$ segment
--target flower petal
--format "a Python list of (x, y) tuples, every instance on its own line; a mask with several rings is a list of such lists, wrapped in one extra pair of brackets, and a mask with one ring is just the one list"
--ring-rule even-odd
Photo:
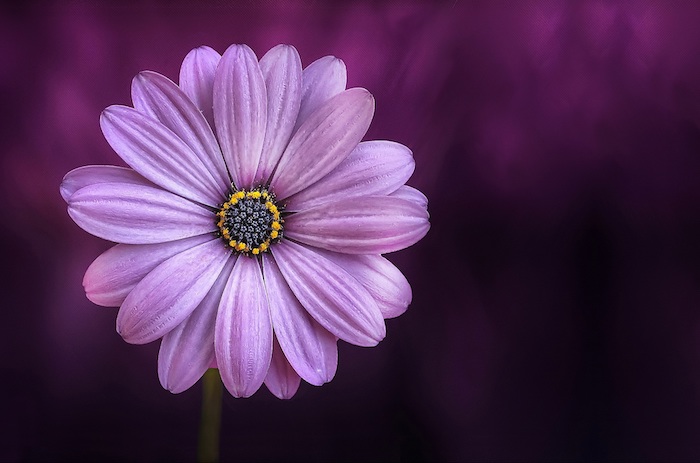
[(284, 199), (314, 183), (337, 167), (358, 144), (368, 129), (374, 113), (374, 98), (367, 90), (360, 88), (353, 88), (340, 93), (326, 102), (305, 121), (291, 139), (281, 158), (270, 184), (279, 198)]
[(290, 215), (285, 221), (285, 236), (310, 245), (333, 251), (351, 254), (381, 254), (406, 248), (421, 239), (427, 232), (430, 226), (426, 209), (403, 199), (384, 196), (369, 196), (357, 199), (352, 198), (326, 204)]
[(212, 129), (214, 129), (213, 104), (213, 91), (215, 71), (221, 58), (218, 52), (207, 46), (201, 46), (192, 50), (187, 54), (182, 63), (179, 75), (179, 86), (203, 114)]
[(426, 196), (420, 191), (412, 187), (407, 185), (403, 185), (395, 191), (388, 196), (404, 199), (413, 202), (421, 207), (426, 208), (428, 204), (428, 200)]
[(273, 350), (271, 364), (264, 382), (272, 394), (281, 399), (288, 399), (292, 398), (299, 388), (301, 378), (292, 367), (285, 357), (283, 352), (275, 338), (273, 346)]
[(302, 93), (301, 104), (295, 130), (314, 112), (329, 99), (345, 90), (347, 82), (347, 73), (345, 64), (342, 60), (333, 56), (325, 56), (315, 61), (306, 67), (302, 73)]
[(146, 244), (170, 241), (215, 231), (214, 214), (203, 207), (159, 188), (142, 185), (122, 183), (101, 183), (87, 186), (74, 193), (70, 198), (68, 213), (75, 222), (86, 231), (96, 236), (114, 242), (132, 244)]
[(274, 332), (287, 359), (299, 376), (311, 384), (319, 386), (332, 380), (337, 368), (337, 342), (335, 336), (319, 325), (304, 308), (298, 300), (283, 277), (274, 259), (269, 255), (263, 255), (263, 269), (265, 282)]
[(195, 201), (212, 206), (222, 202), (216, 180), (189, 146), (164, 125), (133, 108), (114, 105), (104, 110), (100, 119), (101, 128), (106, 139), (118, 155), (135, 170), (154, 183), (176, 194)]
[(301, 62), (296, 49), (289, 45), (278, 45), (270, 50), (261, 58), (260, 63), (261, 70), (264, 77), (267, 94), (267, 121), (264, 141), (260, 160), (255, 178), (256, 183), (267, 183), (291, 137), (299, 109), (301, 97)]
[(164, 336), (160, 348), (158, 358), (158, 373), (160, 382), (163, 387), (173, 393), (179, 393), (188, 389), (198, 381), (209, 367), (215, 358), (214, 347), (214, 341), (215, 323), (219, 305), (225, 285), (230, 275), (236, 258), (232, 256), (226, 263), (214, 284), (201, 302), (187, 318), (175, 328)]
[(83, 279), (83, 283), (88, 299), (98, 305), (109, 307), (119, 307), (127, 296), (140, 280), (161, 263), (176, 254), (215, 238), (207, 233), (193, 237), (164, 243), (137, 245), (118, 244), (97, 257), (88, 268)]
[(240, 257), (236, 263), (222, 295), (216, 322), (215, 337), (215, 352), (223, 383), (234, 397), (248, 397), (257, 391), (262, 384), (269, 368), (272, 354), (272, 341), (273, 333), (268, 304), (264, 288), (262, 273), (257, 259), (248, 257)]
[(223, 198), (230, 188), (230, 181), (220, 148), (212, 130), (200, 111), (181, 89), (169, 79), (157, 73), (149, 71), (140, 72), (132, 81), (132, 98), (135, 109), (160, 122), (169, 129), (190, 147), (192, 151), (199, 159), (214, 179), (219, 197)]
[(361, 346), (373, 346), (383, 339), (386, 333), (384, 321), (375, 301), (364, 287), (345, 270), (313, 250), (285, 239), (273, 248), (273, 254), (281, 272), (297, 299), (319, 324), (344, 341)]
[(379, 255), (351, 255), (332, 252), (318, 249), (318, 252), (344, 269), (354, 277), (365, 287), (375, 300), (384, 318), (392, 318), (397, 317), (405, 312), (412, 299), (412, 292), (411, 287), (406, 278), (398, 268), (387, 259)]
[(144, 344), (162, 337), (182, 322), (203, 300), (231, 255), (219, 240), (212, 240), (182, 252), (166, 260), (147, 275), (128, 295), (119, 310), (117, 318), (117, 330), (126, 341), (133, 344)]
[(375, 195), (385, 195), (394, 191), (406, 182), (414, 172), (415, 164), (411, 151), (403, 145), (389, 141), (367, 141), (359, 144), (334, 170), (317, 182), (296, 194), (287, 200), (285, 210), (290, 211), (299, 211), (307, 209), (329, 202), (352, 197)]
[(60, 193), (65, 201), (69, 202), (72, 195), (78, 190), (89, 185), (100, 183), (127, 183), (152, 186), (154, 185), (132, 169), (124, 167), (104, 165), (91, 165), (89, 166), (83, 166), (72, 170), (65, 175), (60, 186)]
[(233, 181), (238, 188), (248, 188), (252, 186), (260, 158), (266, 129), (267, 111), (267, 98), (264, 78), (254, 52), (247, 45), (231, 45), (223, 55), (216, 71), (214, 85), (214, 115), (217, 135), (227, 165)]

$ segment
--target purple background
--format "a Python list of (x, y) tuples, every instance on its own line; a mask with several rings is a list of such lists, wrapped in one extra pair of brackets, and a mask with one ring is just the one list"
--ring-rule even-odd
[(247, 43), (260, 55), (279, 42), (296, 45), (304, 64), (331, 53), (347, 63), (349, 86), (364, 86), (376, 96), (377, 111), (367, 139), (385, 138), (401, 142), (413, 149), (418, 167), (410, 183), (429, 197), (432, 229), (420, 244), (390, 256), (414, 285), (414, 302), (404, 316), (388, 322), (388, 337), (374, 350), (341, 344), (338, 375), (322, 389), (303, 384), (293, 401), (279, 401), (263, 389), (248, 400), (224, 399), (222, 459), (239, 461), (558, 460), (700, 460), (700, 26), (700, 2), (523, 1), (483, 2), (250, 2), (105, 3), (36, 3), (0, 10), (0, 239), (2, 308), (0, 318), (0, 460), (182, 461), (194, 459), (201, 389), (199, 384), (179, 396), (160, 389), (156, 372), (157, 343), (131, 347), (114, 330), (116, 310), (94, 306), (85, 298), (80, 281), (86, 268), (109, 244), (82, 231), (70, 220), (57, 190), (63, 174), (80, 165), (121, 163), (100, 134), (98, 114), (110, 104), (129, 104), (130, 78), (146, 68), (176, 79), (180, 62), (190, 49), (206, 43), (222, 53), (230, 43)]

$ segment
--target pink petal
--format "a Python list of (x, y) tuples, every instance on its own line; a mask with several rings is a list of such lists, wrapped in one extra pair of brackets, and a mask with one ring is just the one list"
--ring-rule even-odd
[(144, 344), (162, 337), (182, 322), (202, 301), (214, 283), (231, 254), (219, 240), (213, 240), (189, 249), (166, 260), (144, 277), (128, 295), (120, 308), (117, 318), (117, 330), (126, 341), (133, 344)]
[(368, 196), (370, 197), (352, 198), (327, 204), (290, 215), (285, 222), (285, 236), (310, 245), (333, 251), (351, 254), (380, 254), (400, 250), (414, 244), (426, 234), (430, 226), (427, 211), (414, 203), (403, 199), (384, 196)]
[(264, 381), (271, 361), (273, 332), (267, 300), (264, 288), (262, 273), (257, 259), (249, 257), (239, 257), (223, 292), (216, 322), (215, 337), (215, 352), (223, 383), (234, 397), (248, 397), (257, 391)]
[(170, 80), (160, 74), (149, 71), (140, 72), (132, 81), (132, 99), (137, 110), (160, 122), (188, 145), (215, 180), (219, 197), (223, 198), (230, 188), (230, 179), (217, 141), (209, 125), (200, 111), (182, 90)]
[(101, 238), (114, 242), (132, 244), (149, 244), (175, 240), (212, 232), (216, 229), (214, 213), (194, 203), (159, 188), (142, 185), (122, 183), (101, 183), (87, 186), (75, 192), (70, 198), (68, 213), (75, 222), (86, 231)]
[(153, 186), (153, 183), (147, 180), (132, 169), (123, 167), (104, 165), (94, 165), (90, 166), (85, 166), (74, 169), (65, 175), (60, 186), (60, 193), (66, 202), (70, 202), (70, 198), (76, 191), (89, 185), (100, 183), (128, 183), (142, 185)]
[(345, 90), (347, 82), (347, 77), (346, 66), (342, 60), (333, 56), (325, 56), (313, 62), (303, 70), (302, 77), (302, 91), (301, 104), (295, 130), (296, 131), (306, 119), (329, 99)]
[(277, 243), (273, 250), (274, 257), (282, 274), (296, 297), (302, 305), (317, 322), (333, 334), (347, 342), (361, 346), (374, 346), (385, 337), (386, 330), (384, 321), (375, 301), (365, 288), (345, 270), (313, 250), (288, 240)]
[(359, 144), (344, 161), (339, 164), (334, 170), (317, 182), (288, 199), (286, 203), (286, 211), (298, 211), (308, 209), (324, 203), (336, 201), (345, 198), (374, 195), (385, 195), (394, 191), (406, 182), (414, 172), (415, 164), (411, 151), (403, 145), (389, 141), (367, 141)]
[(187, 54), (182, 63), (179, 76), (179, 86), (184, 92), (194, 103), (204, 116), (212, 129), (214, 129), (213, 104), (213, 94), (214, 78), (216, 69), (221, 57), (216, 51), (207, 46), (201, 46), (192, 50)]
[(248, 188), (252, 186), (260, 158), (265, 134), (267, 117), (267, 98), (264, 78), (254, 52), (247, 45), (231, 45), (222, 57), (215, 75), (214, 88), (214, 116), (218, 138), (227, 165), (234, 182), (238, 188)]
[(119, 307), (132, 289), (151, 271), (161, 263), (176, 254), (215, 238), (210, 233), (174, 241), (154, 244), (136, 245), (119, 244), (111, 248), (99, 256), (88, 268), (83, 279), (83, 283), (88, 299), (98, 305), (109, 307)]
[(428, 200), (426, 196), (420, 191), (412, 187), (407, 185), (403, 185), (395, 191), (388, 196), (399, 198), (413, 202), (419, 206), (423, 208), (427, 208)]
[(299, 376), (311, 384), (319, 386), (332, 380), (337, 368), (337, 344), (335, 336), (318, 324), (304, 308), (295, 296), (282, 276), (274, 258), (264, 254), (263, 267), (265, 284), (267, 292), (274, 331), (287, 359)]
[(122, 106), (110, 106), (101, 114), (100, 123), (104, 136), (117, 154), (131, 167), (149, 180), (165, 189), (181, 196), (213, 207), (222, 201), (217, 182), (207, 168), (187, 144), (164, 125), (133, 108)]
[(236, 259), (233, 255), (226, 263), (214, 284), (201, 302), (187, 318), (175, 328), (164, 336), (160, 348), (158, 358), (158, 374), (162, 386), (173, 393), (179, 393), (188, 389), (197, 382), (215, 359), (214, 342), (215, 323), (219, 305), (225, 285), (229, 277)]
[(273, 350), (271, 364), (264, 382), (272, 394), (281, 399), (288, 399), (292, 398), (299, 388), (301, 378), (292, 367), (285, 357), (283, 352), (275, 338), (273, 346)]
[(412, 299), (412, 292), (410, 284), (400, 270), (387, 259), (379, 255), (351, 255), (319, 250), (317, 251), (347, 271), (365, 287), (375, 300), (384, 318), (394, 318), (404, 313)]
[(325, 176), (341, 163), (358, 144), (368, 129), (374, 113), (374, 98), (367, 90), (360, 88), (353, 88), (340, 93), (326, 102), (305, 121), (294, 135), (284, 152), (270, 184), (279, 198), (284, 199), (302, 190)]
[(270, 50), (261, 58), (260, 63), (261, 70), (264, 77), (267, 94), (267, 124), (260, 162), (255, 178), (255, 183), (267, 183), (271, 175), (290, 139), (296, 120), (299, 109), (301, 96), (301, 61), (295, 48), (288, 45), (278, 45)]

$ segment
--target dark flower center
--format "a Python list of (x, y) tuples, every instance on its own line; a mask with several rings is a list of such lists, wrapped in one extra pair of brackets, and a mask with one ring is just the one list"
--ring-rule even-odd
[(282, 235), (282, 220), (273, 194), (264, 188), (256, 188), (249, 190), (237, 190), (230, 194), (217, 213), (217, 225), (219, 229), (219, 236), (236, 252), (248, 255), (257, 255), (268, 250), (271, 244), (278, 241)]

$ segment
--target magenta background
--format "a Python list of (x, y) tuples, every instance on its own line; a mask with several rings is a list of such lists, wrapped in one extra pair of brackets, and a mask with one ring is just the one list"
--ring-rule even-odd
[(186, 461), (195, 458), (200, 385), (176, 397), (160, 388), (156, 373), (157, 344), (131, 347), (114, 332), (115, 310), (93, 306), (80, 287), (84, 269), (109, 244), (86, 234), (70, 221), (57, 188), (64, 173), (79, 165), (121, 163), (99, 133), (98, 114), (109, 104), (128, 104), (131, 77), (149, 68), (176, 80), (180, 62), (190, 49), (206, 43), (221, 52), (231, 43), (247, 43), (260, 55), (279, 42), (295, 44), (305, 65), (328, 53), (346, 61), (350, 86), (366, 86), (377, 98), (376, 116), (367, 138), (388, 138), (412, 148), (418, 166), (410, 182), (430, 198), (432, 230), (418, 245), (390, 256), (414, 285), (414, 302), (404, 316), (388, 322), (388, 337), (374, 350), (341, 344), (338, 375), (322, 389), (303, 384), (293, 401), (277, 401), (265, 389), (245, 401), (225, 396), (222, 447), (224, 461), (395, 461), (700, 460), (700, 27), (699, 2), (533, 1), (485, 2), (226, 2), (62, 3), (35, 2), (23, 7), (0, 7), (0, 239), (2, 308), (0, 318), (0, 460)]

